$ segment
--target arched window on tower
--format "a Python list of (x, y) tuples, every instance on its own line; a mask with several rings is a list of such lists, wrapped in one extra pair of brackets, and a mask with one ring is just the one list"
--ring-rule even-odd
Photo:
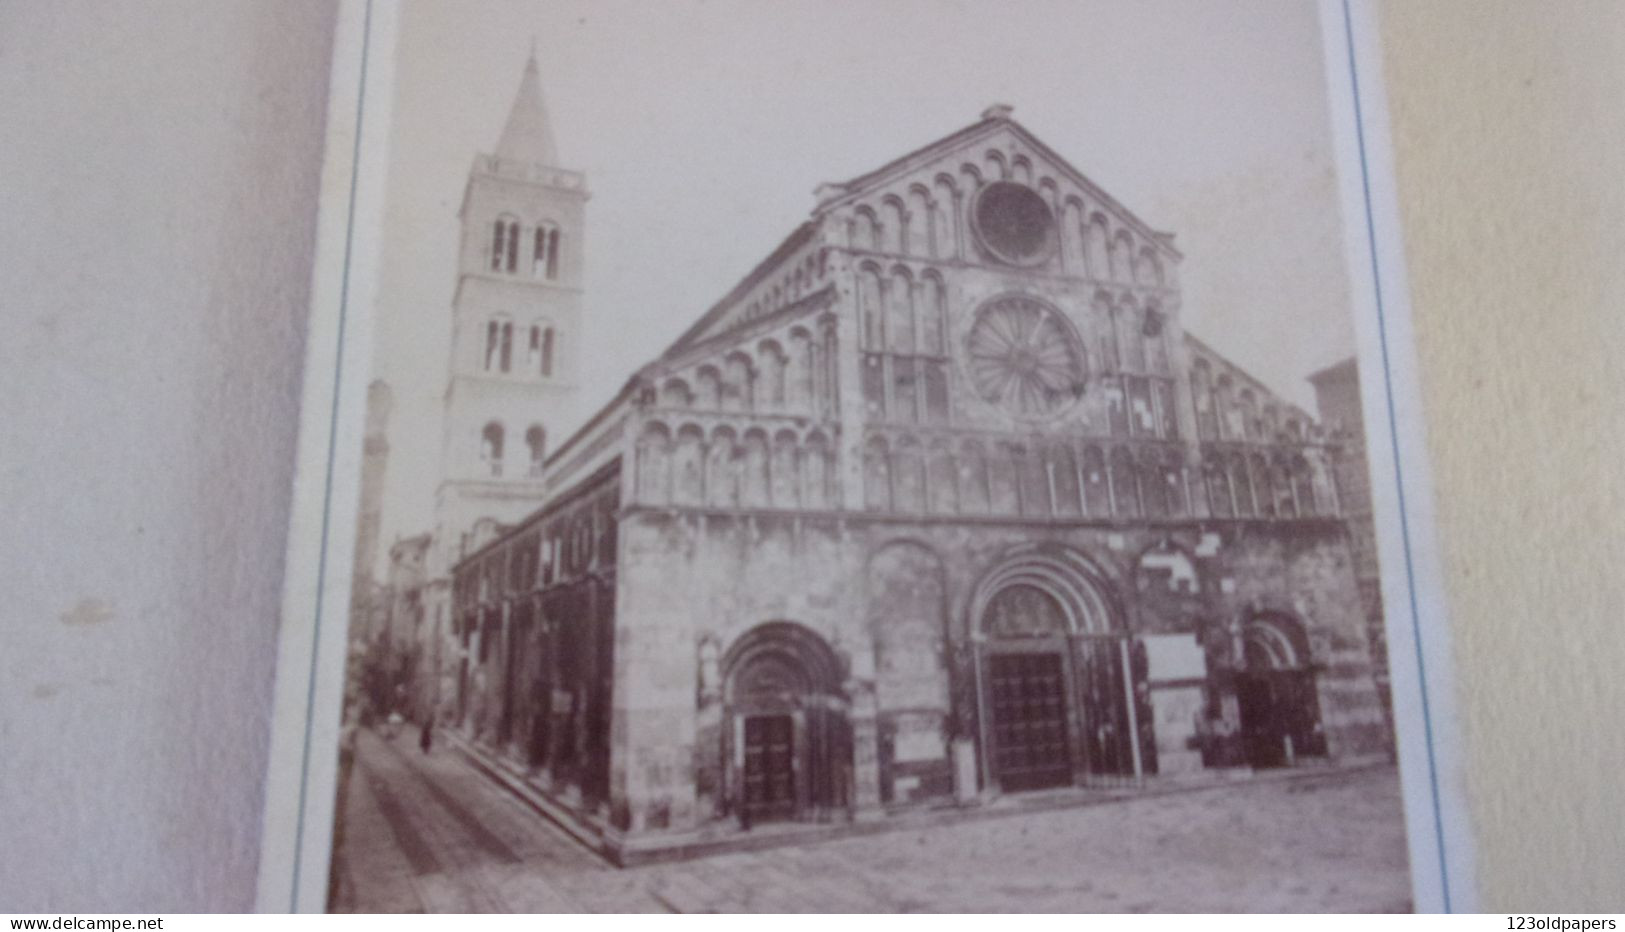
[(484, 358), (484, 369), (489, 372), (496, 369), (500, 352), (501, 322), (494, 320), (488, 322)]
[(534, 324), (529, 328), (526, 357), (525, 372), (531, 374), (542, 374), (541, 369), (541, 327)]
[(549, 228), (545, 225), (538, 225), (535, 229), (533, 234), (532, 265), (530, 273), (532, 278), (541, 278), (545, 276), (549, 258)]
[(520, 234), (520, 227), (518, 219), (505, 215), (500, 217), (494, 222), (490, 266), (492, 271), (504, 271), (512, 273), (517, 271)]
[(526, 432), (525, 438), (528, 454), (528, 475), (533, 478), (541, 476), (545, 457), (545, 430), (539, 425), (532, 425)]
[(558, 276), (559, 261), (561, 246), (561, 232), (555, 228), (549, 232), (548, 237), (546, 274), (547, 280), (556, 280)]
[(501, 478), (504, 440), (504, 431), (502, 425), (494, 421), (486, 424), (482, 432), (481, 445), (481, 461), (491, 477)]
[(510, 372), (512, 368), (513, 326), (511, 321), (502, 322), (500, 337), (500, 352), (499, 367), (501, 372), (506, 373)]
[(544, 377), (551, 377), (554, 371), (555, 335), (554, 328), (548, 327), (543, 330), (541, 338), (540, 367), (540, 374)]

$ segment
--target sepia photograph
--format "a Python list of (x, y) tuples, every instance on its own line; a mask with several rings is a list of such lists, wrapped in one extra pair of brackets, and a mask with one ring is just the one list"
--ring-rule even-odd
[(350, 316), (366, 365), (339, 382), (332, 482), (355, 530), (319, 541), (347, 570), (324, 581), (347, 592), (347, 617), (325, 617), (315, 642), (343, 657), (334, 699), (299, 706), (311, 792), (300, 830), (327, 848), (325, 907), (334, 912), (1393, 912), (1422, 906), (1415, 855), (1438, 818), (1430, 731), (1416, 666), (1390, 657), (1391, 631), (1413, 631), (1396, 511), (1386, 355), (1373, 347), (1366, 207), (1350, 202), (1364, 164), (1346, 87), (1350, 58), (1340, 4), (943, 0), (773, 3), (406, 0), (367, 35), (366, 55), (389, 62), (359, 121), (384, 155), (357, 163), (377, 210), (353, 212)]

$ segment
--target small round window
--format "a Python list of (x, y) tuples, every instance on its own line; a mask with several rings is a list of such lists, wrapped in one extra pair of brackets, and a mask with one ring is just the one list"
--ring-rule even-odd
[(976, 197), (971, 218), (979, 240), (996, 258), (1011, 264), (1027, 266), (1039, 264), (1050, 255), (1053, 246), (1055, 225), (1053, 214), (1042, 196), (1032, 189), (1020, 183), (1001, 181), (984, 186)]

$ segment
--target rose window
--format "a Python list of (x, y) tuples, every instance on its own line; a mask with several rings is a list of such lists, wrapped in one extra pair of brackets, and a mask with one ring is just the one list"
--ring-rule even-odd
[(969, 375), (974, 388), (983, 399), (1021, 417), (1039, 417), (1054, 413), (1083, 394), (1086, 376), (1083, 351), (1070, 324), (1055, 308), (1032, 298), (1010, 297), (997, 300), (981, 309), (970, 332), (967, 345)]
[(986, 185), (977, 193), (970, 216), (973, 227), (982, 245), (999, 260), (1009, 264), (1026, 267), (1042, 264), (1052, 253), (1055, 242), (1055, 219), (1043, 196), (1029, 187), (1015, 182), (997, 181)]

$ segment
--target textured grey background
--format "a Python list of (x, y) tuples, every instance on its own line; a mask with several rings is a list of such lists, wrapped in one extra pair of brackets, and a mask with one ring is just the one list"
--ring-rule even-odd
[(334, 12), (332, 0), (104, 3), (91, 0), (0, 0), (0, 484), (0, 888), (0, 910), (235, 910), (252, 906), (269, 707)]
[(1466, 739), (1469, 804), (1479, 836), (1479, 882), (1483, 908), (1625, 911), (1625, 516), (1625, 113), (1625, 5), (1612, 0), (1525, 3), (1518, 0), (1391, 0), (1380, 7), (1407, 255)]
[[(333, 0), (100, 3), (83, 0), (0, 0), (0, 640), (0, 910), (237, 910), (252, 903), (268, 713), (332, 26)], [(1625, 596), (1625, 444), (1621, 430), (1625, 348), (1625, 6), (1599, 0), (1536, 5), (1436, 0), (1382, 4), (1397, 161), (1465, 715), (1484, 907), (1509, 910), (1624, 910), (1625, 641), (1619, 628)]]

